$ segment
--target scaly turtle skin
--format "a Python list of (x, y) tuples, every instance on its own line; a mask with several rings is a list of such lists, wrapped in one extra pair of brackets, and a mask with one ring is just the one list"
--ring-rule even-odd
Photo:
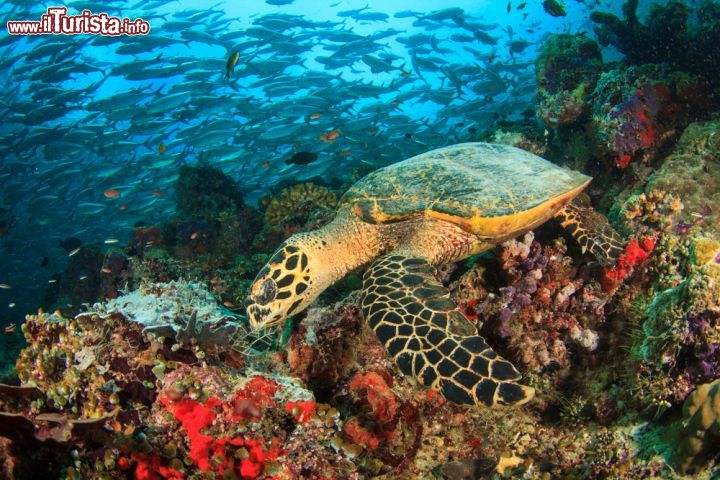
[(478, 334), (458, 332), (457, 325), (468, 325), (442, 285), (434, 276), (434, 266), (461, 260), (524, 233), (556, 216), (578, 241), (584, 251), (589, 250), (603, 264), (610, 264), (623, 250), (622, 240), (598, 213), (570, 202), (589, 184), (590, 177), (557, 166), (537, 156), (514, 147), (481, 143), (465, 143), (434, 150), (373, 172), (355, 184), (342, 198), (335, 220), (314, 232), (296, 234), (285, 241), (257, 276), (245, 305), (253, 328), (271, 327), (306, 308), (323, 290), (352, 270), (366, 268), (363, 281), (362, 309), (364, 317), (402, 371), (443, 394), (449, 400), (459, 404), (508, 405), (522, 404), (532, 399), (533, 389), (519, 383), (520, 375), (513, 365), (496, 354)]

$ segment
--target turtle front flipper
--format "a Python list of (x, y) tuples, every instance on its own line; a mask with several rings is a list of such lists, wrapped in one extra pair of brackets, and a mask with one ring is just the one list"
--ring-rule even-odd
[(426, 260), (401, 254), (396, 251), (379, 258), (364, 274), (362, 306), (364, 317), (404, 374), (413, 376), (425, 385), (438, 391), (447, 399), (457, 404), (514, 405), (525, 403), (533, 397), (534, 389), (517, 383), (521, 376), (512, 364), (495, 353), (479, 335), (463, 336), (449, 331), (451, 315), (461, 315), (456, 309), (456, 304), (450, 299), (448, 290), (441, 285), (433, 275), (433, 268)]
[(583, 207), (573, 201), (554, 215), (559, 219), (562, 226), (567, 229), (579, 244), (584, 254), (587, 250), (595, 256), (601, 265), (606, 266), (614, 264), (620, 254), (624, 252), (625, 242), (621, 236), (614, 230), (605, 217), (589, 207)]

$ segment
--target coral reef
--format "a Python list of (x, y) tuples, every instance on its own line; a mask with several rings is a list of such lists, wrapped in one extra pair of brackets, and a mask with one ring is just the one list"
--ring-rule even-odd
[(625, 55), (625, 59), (629, 64), (638, 65), (649, 63), (666, 63), (681, 71), (702, 76), (718, 88), (718, 66), (720, 62), (720, 55), (717, 50), (717, 45), (720, 40), (720, 8), (715, 2), (707, 1), (703, 2), (692, 12), (690, 7), (684, 3), (676, 1), (653, 4), (644, 24), (640, 23), (636, 13), (639, 0), (627, 0), (623, 6), (624, 19), (620, 19), (613, 14), (596, 11), (591, 14), (591, 20), (597, 23), (595, 30), (602, 45), (612, 45)]
[(294, 233), (316, 229), (332, 220), (338, 200), (337, 195), (327, 187), (307, 182), (284, 188), (276, 195), (262, 199), (261, 204), (264, 208), (265, 225), (262, 232), (255, 238), (253, 246), (257, 251), (272, 251), (274, 247)]
[(646, 190), (659, 190), (675, 196), (684, 205), (683, 218), (675, 224), (676, 229), (683, 234), (694, 231), (703, 230), (715, 235), (720, 234), (720, 212), (717, 207), (720, 203), (720, 185), (717, 180), (720, 175), (720, 122), (712, 121), (704, 123), (692, 123), (686, 128), (674, 149), (659, 168), (649, 177)]
[(665, 144), (679, 135), (688, 123), (708, 109), (707, 99), (704, 95), (705, 88), (702, 79), (677, 72), (672, 72), (662, 65), (646, 64), (648, 65), (616, 68), (602, 73), (592, 94), (592, 119), (597, 131), (598, 139), (606, 153), (617, 167), (625, 168), (633, 161), (653, 161)]
[(218, 169), (205, 165), (185, 166), (180, 167), (175, 187), (176, 209), (183, 218), (192, 219), (199, 219), (210, 222), (214, 221), (223, 210), (241, 210), (244, 206), (242, 194), (233, 180)]
[[(236, 478), (296, 478), (304, 476), (349, 478), (342, 472), (346, 454), (331, 447), (333, 438), (341, 439), (338, 411), (315, 402), (313, 395), (293, 379), (277, 375), (229, 372), (201, 350), (195, 340), (179, 345), (171, 339), (146, 334), (140, 325), (117, 313), (102, 316), (87, 313), (68, 320), (56, 314), (30, 316), (22, 328), (29, 344), (18, 361), (17, 370), (24, 387), (0, 386), (0, 435), (12, 441), (0, 444), (0, 466), (6, 477), (57, 478), (63, 475), (69, 478), (125, 478), (179, 478), (215, 473)], [(308, 452), (307, 446), (312, 443), (319, 447)]]
[(283, 189), (278, 195), (271, 198), (265, 210), (265, 222), (273, 228), (289, 225), (304, 225), (308, 218), (308, 214), (316, 210), (325, 209), (334, 210), (338, 200), (336, 194), (324, 187), (310, 183), (303, 183)]
[[(629, 0), (624, 3), (622, 10), (624, 16), (622, 20), (610, 13), (593, 11), (590, 18), (597, 24), (594, 29), (602, 46), (612, 45), (625, 54), (627, 61), (632, 64), (660, 63), (679, 58), (688, 52), (682, 49), (687, 46), (687, 22), (689, 15), (688, 7), (683, 3), (675, 1), (669, 2), (665, 5), (654, 3), (645, 25), (641, 24), (636, 13), (640, 0)], [(650, 44), (654, 48), (646, 48)]]
[(163, 242), (161, 231), (159, 227), (155, 226), (149, 226), (142, 224), (136, 226), (128, 243), (129, 255), (142, 257), (147, 250), (159, 247)]
[(716, 455), (719, 451), (717, 447), (720, 443), (720, 378), (710, 383), (700, 385), (687, 399), (683, 406), (683, 417), (682, 424), (679, 428), (679, 434), (676, 441), (680, 443), (674, 455), (674, 460), (683, 473), (698, 469), (705, 461), (708, 456)]
[(247, 253), (254, 237), (261, 228), (261, 219), (259, 213), (252, 207), (244, 204), (242, 194), (233, 180), (218, 169), (205, 165), (180, 167), (175, 189), (176, 209), (184, 221), (179, 224), (176, 231), (178, 247), (188, 256), (192, 253), (204, 254), (216, 248), (215, 257), (227, 263), (233, 261), (238, 255)]
[(523, 132), (496, 130), (490, 141), (494, 143), (499, 143), (513, 146), (527, 150), (540, 156), (544, 155), (547, 148), (544, 139), (540, 140), (538, 137), (543, 138), (540, 136), (532, 134), (535, 132)]
[(118, 312), (126, 318), (143, 326), (145, 331), (149, 331), (160, 337), (174, 336), (180, 341), (189, 341), (193, 339), (201, 345), (211, 344), (221, 346), (232, 346), (244, 332), (244, 328), (240, 320), (229, 314), (218, 305), (213, 295), (200, 284), (179, 280), (166, 283), (144, 284), (136, 290), (110, 301), (107, 305), (97, 304), (95, 313), (101, 314)]
[(637, 1), (628, 1), (622, 18), (593, 13), (601, 43), (616, 45), (626, 58), (603, 65), (597, 43), (581, 35), (551, 35), (536, 62), (539, 104), (511, 120), (499, 115), (487, 130), (469, 130), (474, 140), (512, 144), (596, 177), (578, 201), (592, 202), (628, 240), (616, 264), (602, 267), (552, 222), (464, 261), (435, 267), (436, 278), (448, 287), (461, 315), (452, 314), (454, 331), (482, 335), (498, 353), (513, 361), (538, 396), (519, 410), (459, 407), (402, 374), (361, 316), (358, 271), (323, 294), (308, 309), (273, 330), (251, 332), (242, 313), (249, 284), (277, 244), (294, 233), (318, 228), (334, 216), (339, 192), (373, 168), (368, 162), (337, 183), (279, 183), (275, 194), (260, 200), (260, 213), (246, 205), (236, 182), (210, 166), (182, 167), (176, 187), (177, 216), (163, 225), (136, 224), (125, 249), (82, 246), (50, 286), (48, 307), (2, 338), (3, 355), (9, 355), (23, 333), (26, 344), (0, 388), (0, 478), (205, 479), (525, 478), (618, 479), (678, 478), (678, 474), (718, 476), (720, 341), (720, 121), (709, 116), (718, 86), (717, 53), (720, 7), (706, 2), (691, 12), (676, 1), (653, 7), (643, 24), (636, 15)]
[[(589, 351), (597, 350), (599, 341), (597, 330), (605, 321), (604, 310), (606, 296), (599, 284), (583, 278), (573, 260), (568, 254), (563, 238), (556, 239), (552, 244), (542, 245), (536, 241), (532, 233), (527, 233), (523, 239), (509, 241), (503, 244), (500, 259), (505, 285), (496, 290), (488, 283), (482, 282), (482, 276), (471, 270), (456, 285), (481, 283), (481, 291), (490, 291), (486, 296), (472, 298), (466, 304), (466, 316), (483, 321), (483, 331), (506, 342), (518, 362), (531, 371), (540, 372), (552, 365), (566, 374), (570, 365), (570, 353), (573, 348)], [(467, 293), (460, 294), (467, 297)]]
[(582, 35), (561, 34), (550, 36), (543, 45), (542, 50), (535, 62), (538, 100), (537, 115), (547, 126), (554, 127), (571, 123), (578, 119), (588, 108), (587, 100), (593, 90), (602, 66), (602, 55), (596, 42)]
[(659, 292), (647, 307), (647, 317), (642, 326), (642, 331), (634, 350), (641, 362), (638, 372), (642, 387), (637, 394), (643, 402), (662, 407), (681, 404), (695, 385), (709, 381), (720, 375), (720, 272), (720, 264), (715, 258), (720, 252), (720, 243), (702, 236), (691, 242), (691, 250), (697, 252), (689, 273), (676, 287)]

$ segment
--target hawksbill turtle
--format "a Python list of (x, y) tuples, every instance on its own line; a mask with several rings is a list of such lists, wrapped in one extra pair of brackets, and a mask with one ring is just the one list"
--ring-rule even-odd
[(363, 316), (403, 374), (412, 376), (457, 404), (510, 405), (523, 404), (532, 398), (535, 390), (518, 382), (522, 376), (513, 365), (493, 351), (479, 334), (464, 335), (451, 327), (462, 318), (447, 289), (434, 277), (435, 266), (461, 260), (527, 232), (556, 216), (583, 248), (607, 266), (623, 251), (623, 241), (600, 214), (573, 201), (592, 179), (586, 175), (560, 167), (536, 155), (511, 146), (485, 143), (465, 143), (436, 149), (375, 171), (354, 184), (341, 199), (334, 221), (312, 232), (295, 234), (285, 241), (258, 273), (245, 304), (251, 326), (256, 329), (278, 325), (288, 317), (300, 313), (316, 299), (323, 290), (352, 271), (366, 267), (361, 303)]

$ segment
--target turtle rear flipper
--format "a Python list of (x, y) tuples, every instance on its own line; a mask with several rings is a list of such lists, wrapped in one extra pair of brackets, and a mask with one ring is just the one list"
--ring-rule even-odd
[(450, 316), (458, 313), (448, 291), (434, 277), (432, 268), (426, 260), (409, 256), (398, 250), (379, 258), (364, 274), (362, 306), (364, 317), (403, 373), (415, 377), (425, 385), (438, 391), (447, 399), (457, 404), (510, 405), (522, 404), (533, 398), (534, 389), (515, 382), (522, 377), (512, 364), (495, 353), (480, 336), (461, 336), (450, 331)]
[(587, 251), (594, 255), (602, 266), (608, 266), (614, 264), (620, 254), (624, 252), (625, 242), (622, 238), (608, 222), (605, 217), (591, 208), (581, 206), (574, 202), (570, 202), (565, 208), (557, 212), (555, 216), (559, 219), (561, 224), (575, 239), (581, 247), (583, 254)]

